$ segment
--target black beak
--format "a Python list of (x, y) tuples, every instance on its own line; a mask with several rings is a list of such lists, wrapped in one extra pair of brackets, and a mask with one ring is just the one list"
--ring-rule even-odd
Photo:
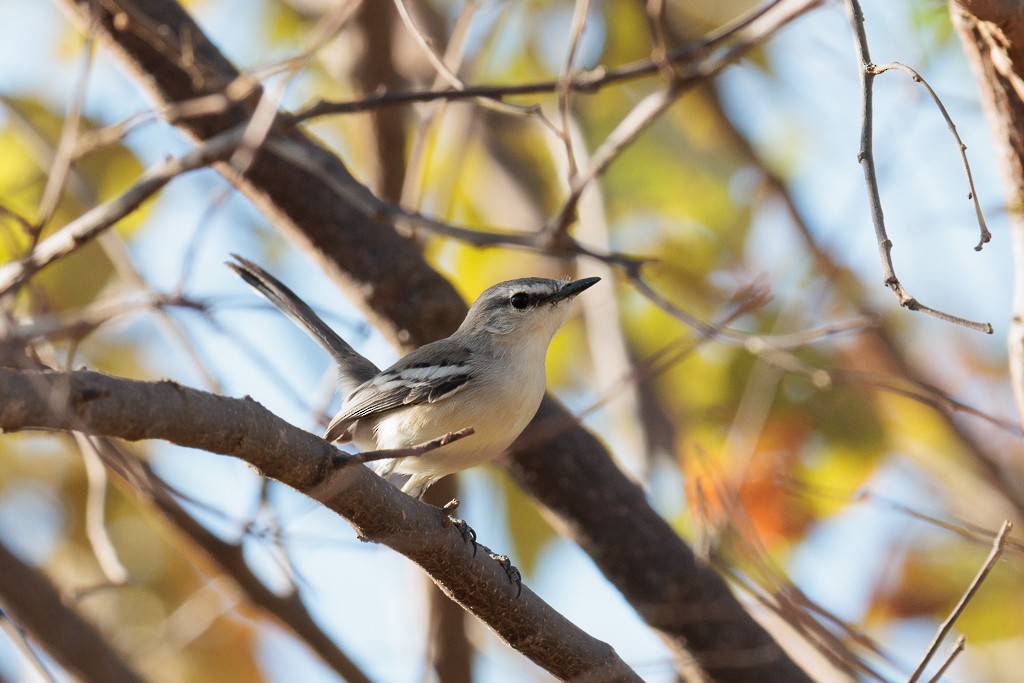
[(544, 303), (554, 304), (559, 301), (573, 297), (600, 281), (599, 277), (590, 277), (567, 283), (557, 292), (549, 297)]

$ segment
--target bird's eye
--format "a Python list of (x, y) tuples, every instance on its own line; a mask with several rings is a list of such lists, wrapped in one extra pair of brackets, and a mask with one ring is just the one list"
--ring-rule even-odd
[(509, 304), (514, 308), (518, 310), (523, 310), (528, 307), (530, 300), (528, 295), (521, 292), (519, 292), (512, 295), (509, 300)]

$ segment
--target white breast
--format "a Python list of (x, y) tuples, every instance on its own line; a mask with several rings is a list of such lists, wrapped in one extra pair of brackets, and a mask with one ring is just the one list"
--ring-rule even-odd
[[(379, 449), (404, 448), (471, 426), (475, 434), (420, 456), (405, 458), (397, 462), (394, 471), (403, 474), (420, 474), (438, 478), (489, 461), (503, 452), (520, 434), (536, 413), (545, 391), (544, 361), (542, 356), (503, 364), (505, 373), (484, 372), (475, 376), (468, 384), (449, 399), (392, 411), (378, 418), (373, 426), (373, 444), (360, 445)], [(361, 423), (356, 438), (369, 436)]]

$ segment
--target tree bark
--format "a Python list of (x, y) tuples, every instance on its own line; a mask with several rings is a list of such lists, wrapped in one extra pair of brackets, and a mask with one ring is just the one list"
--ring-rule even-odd
[[(343, 465), (337, 460), (342, 454), (322, 439), (286, 423), (249, 398), (235, 399), (183, 387), (170, 381), (144, 382), (116, 378), (94, 372), (25, 371), (0, 368), (0, 431), (40, 428), (75, 431), (130, 440), (157, 439), (242, 459), (262, 474), (309, 496), (349, 521), (362, 539), (386, 545), (420, 565), (449, 597), (487, 624), (504, 641), (561, 680), (612, 683), (641, 680), (607, 644), (586, 634), (523, 585), (520, 595), (503, 567), (466, 541), (438, 509), (407, 496), (362, 465)], [(114, 676), (89, 680), (121, 680)]]
[[(560, 425), (555, 436), (538, 443), (536, 426), (523, 436), (531, 445), (506, 461), (511, 474), (548, 509), (561, 518), (561, 527), (591, 555), (600, 568), (664, 638), (688, 675), (698, 670), (719, 681), (803, 681), (809, 679), (737, 601), (719, 575), (696, 562), (692, 552), (647, 503), (642, 492), (613, 465), (605, 448), (552, 399), (546, 399), (537, 420)], [(354, 178), (336, 156), (299, 132), (274, 128), (243, 176), (226, 163), (218, 168), (297, 244), (314, 256), (388, 338), (406, 349), (449, 334), (461, 321), (467, 309), (451, 285), (425, 263), (418, 246), (363, 211), (377, 201)], [(114, 51), (161, 105), (173, 105), (206, 95), (219, 96), (239, 75), (176, 2), (169, 0), (109, 0), (101, 5), (85, 0), (61, 0), (85, 22), (95, 12), (99, 38)], [(223, 111), (173, 121), (200, 140), (248, 121), (259, 93), (258, 89), (244, 98), (226, 99)], [(367, 479), (364, 484), (378, 491), (378, 485)]]
[(980, 86), (983, 106), (994, 138), (999, 167), (1006, 195), (1015, 275), (1012, 318), (1007, 339), (1011, 377), (1019, 420), (1024, 426), (1024, 7), (1019, 2), (1008, 0), (950, 0), (949, 6), (952, 20)]

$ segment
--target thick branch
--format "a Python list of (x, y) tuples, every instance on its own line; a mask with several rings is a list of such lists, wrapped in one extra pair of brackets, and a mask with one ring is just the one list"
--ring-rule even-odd
[[(513, 474), (542, 504), (563, 517), (561, 525), (590, 552), (601, 569), (623, 591), (645, 618), (662, 632), (680, 661), (690, 662), (686, 670), (704, 667), (719, 681), (808, 680), (758, 624), (745, 613), (713, 570), (696, 564), (692, 552), (646, 502), (641, 492), (613, 465), (606, 450), (550, 400), (540, 413), (571, 427), (510, 461)], [(465, 306), (453, 288), (424, 261), (417, 245), (363, 213), (353, 198), (367, 193), (335, 156), (297, 131), (274, 130), (243, 178), (222, 165), (221, 170), (293, 239), (317, 258), (382, 332), (397, 344), (410, 347), (450, 334), (465, 316)], [(102, 5), (98, 34), (122, 59), (160, 104), (179, 102), (221, 91), (239, 75), (177, 4), (168, 0), (109, 0)], [(201, 139), (245, 122), (249, 110), (241, 102), (238, 107), (210, 116), (179, 121), (179, 125)], [(81, 0), (61, 0), (83, 18), (94, 4)], [(616, 515), (615, 534), (599, 528), (602, 514)], [(607, 507), (606, 513), (592, 509), (591, 496), (597, 494)], [(109, 7), (120, 8), (124, 18), (115, 23)], [(588, 486), (572, 484), (579, 473)], [(587, 474), (601, 472), (600, 480)]]
[(37, 570), (25, 564), (0, 542), (0, 606), (3, 612), (44, 647), (71, 675), (86, 681), (122, 681), (129, 683), (142, 680), (111, 647), (107, 640), (74, 610), (68, 607), (54, 586)]
[(167, 486), (151, 469), (148, 464), (131, 456), (110, 439), (97, 439), (97, 448), (105, 466), (112, 470), (132, 491), (135, 496), (149, 501), (187, 542), (235, 582), (251, 603), (263, 611), (265, 615), (290, 629), (348, 683), (371, 683), (369, 679), (323, 630), (317, 624), (295, 591), (280, 595), (272, 590), (253, 572), (245, 558), (242, 546), (221, 539), (211, 532), (180, 505), (170, 493)]
[(444, 592), (491, 627), (506, 642), (559, 679), (601, 682), (640, 681), (610, 646), (586, 634), (524, 586), (520, 598), (504, 569), (483, 553), (477, 554), (437, 509), (405, 495), (362, 466), (334, 467), (339, 452), (326, 442), (283, 421), (251, 399), (233, 399), (183, 387), (170, 381), (144, 382), (116, 378), (94, 372), (21, 371), (0, 368), (0, 429), (7, 431), (40, 428), (76, 431), (131, 440), (162, 439), (184, 446), (239, 457), (261, 473), (311, 497), (348, 520), (363, 539), (387, 545), (420, 565)]
[(1018, 416), (1024, 425), (1024, 212), (1024, 69), (1024, 26), (1019, 3), (1005, 0), (950, 0), (950, 13), (966, 54), (979, 81), (984, 109), (992, 131), (1007, 203), (1014, 265), (1013, 314), (1007, 337), (1010, 369)]

